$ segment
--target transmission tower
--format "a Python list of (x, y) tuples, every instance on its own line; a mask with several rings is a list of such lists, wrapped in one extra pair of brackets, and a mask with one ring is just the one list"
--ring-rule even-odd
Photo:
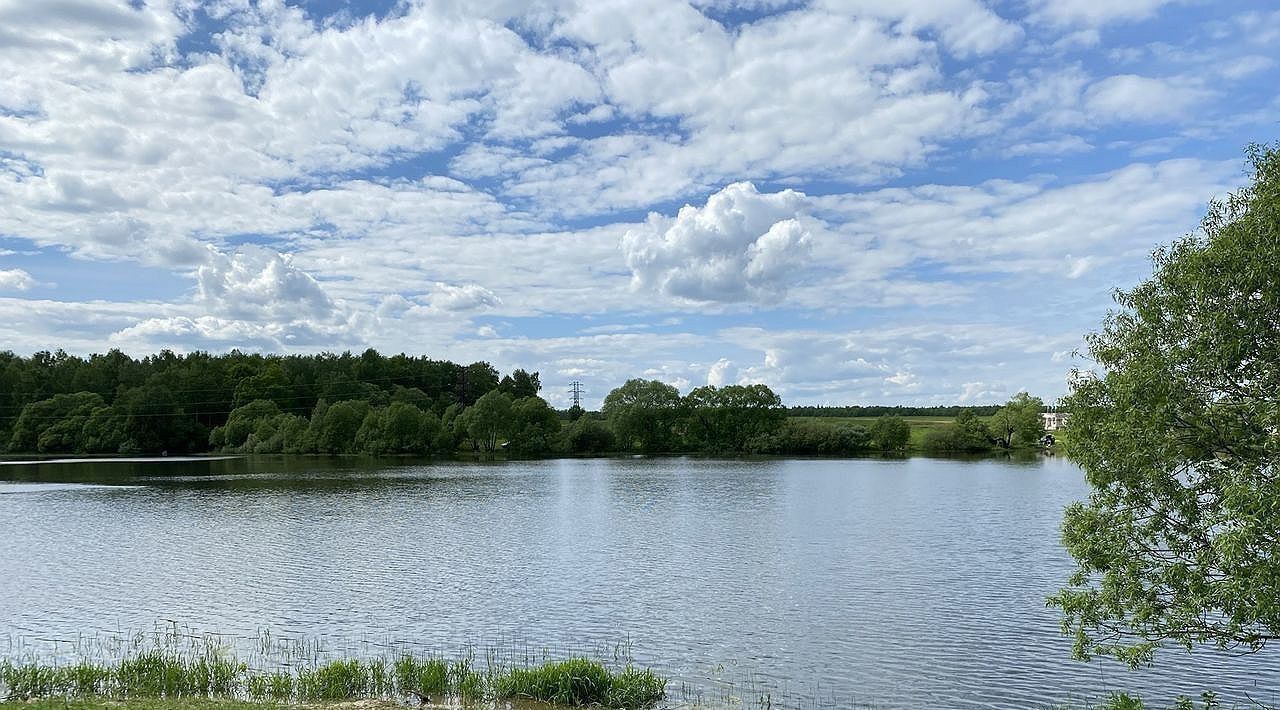
[(568, 391), (571, 393), (574, 407), (581, 408), (580, 401), (583, 391), (581, 382), (576, 380), (571, 383), (571, 389)]

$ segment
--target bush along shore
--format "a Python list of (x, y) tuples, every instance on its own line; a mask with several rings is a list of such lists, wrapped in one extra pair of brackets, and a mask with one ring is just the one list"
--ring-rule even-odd
[(210, 653), (192, 657), (165, 651), (149, 651), (111, 663), (83, 661), (67, 665), (0, 661), (0, 700), (16, 701), (110, 699), (126, 701), (157, 699), (227, 700), (266, 703), (316, 703), (376, 699), (473, 704), (527, 700), (572, 707), (588, 706), (626, 710), (651, 708), (664, 697), (667, 681), (650, 670), (628, 666), (615, 670), (588, 658), (571, 658), (529, 667), (475, 667), (472, 660), (402, 655), (392, 660), (333, 660), (297, 670), (257, 670), (229, 655)]

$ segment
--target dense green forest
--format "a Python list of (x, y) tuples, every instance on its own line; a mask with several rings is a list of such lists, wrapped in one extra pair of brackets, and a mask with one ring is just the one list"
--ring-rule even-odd
[[(39, 352), (27, 358), (0, 352), (0, 446), (12, 453), (73, 454), (190, 453), (452, 454), (461, 451), (530, 455), (597, 453), (618, 451), (833, 455), (904, 451), (911, 441), (910, 427), (898, 412), (926, 410), (893, 407), (868, 424), (790, 416), (813, 408), (788, 408), (766, 385), (704, 386), (683, 394), (667, 383), (633, 379), (607, 394), (601, 412), (557, 411), (539, 396), (540, 374), (518, 369), (504, 376), (485, 361), (466, 365), (401, 354), (387, 357), (376, 352), (280, 356), (242, 353), (181, 355), (166, 351), (137, 360), (116, 350), (84, 358), (60, 352)], [(1024, 423), (999, 432), (1000, 413), (1015, 406), (991, 407), (987, 422), (976, 419), (988, 409), (931, 408), (935, 413), (958, 411), (957, 423), (926, 442), (933, 451), (976, 451), (1033, 442), (1042, 404), (1034, 398), (1019, 405)]]
[[(137, 360), (116, 350), (83, 358), (61, 352), (40, 352), (26, 358), (0, 352), (0, 435), (13, 452), (191, 452), (211, 449), (210, 433), (226, 424), (234, 411), (258, 400), (304, 422), (333, 403), (358, 402), (377, 409), (399, 401), (440, 416), (452, 405), (467, 407), (499, 386), (516, 398), (537, 394), (537, 377), (518, 371), (504, 378), (488, 363), (461, 364), (405, 355), (383, 356), (372, 350), (362, 354), (269, 356), (235, 351), (217, 356), (201, 352), (183, 355), (166, 351)], [(340, 407), (333, 419), (344, 413)]]

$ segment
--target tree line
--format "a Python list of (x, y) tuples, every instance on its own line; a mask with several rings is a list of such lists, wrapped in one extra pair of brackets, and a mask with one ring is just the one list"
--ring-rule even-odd
[[(0, 352), (0, 447), (15, 453), (73, 454), (234, 452), (239, 453), (412, 454), (492, 453), (500, 450), (520, 455), (577, 454), (615, 452), (688, 452), (834, 456), (906, 450), (912, 429), (901, 415), (887, 412), (864, 424), (827, 417), (795, 418), (800, 408), (785, 408), (780, 397), (765, 385), (703, 386), (682, 395), (675, 387), (656, 380), (632, 379), (606, 395), (601, 412), (557, 411), (540, 397), (540, 373), (518, 369), (504, 376), (485, 361), (466, 365), (401, 354), (386, 357), (371, 349), (361, 354), (265, 355), (233, 351), (223, 355), (161, 353), (136, 360), (116, 350), (83, 358), (62, 352), (40, 352), (26, 358)], [(1028, 442), (1033, 434), (1028, 417), (1038, 426), (1041, 403), (1033, 398), (994, 409), (985, 423), (974, 409), (960, 409), (955, 425), (931, 434), (926, 447), (937, 452), (973, 451)]]
[(674, 387), (657, 381), (631, 380), (608, 394), (601, 412), (557, 411), (539, 396), (540, 374), (518, 369), (502, 377), (488, 362), (462, 364), (400, 354), (386, 357), (371, 349), (361, 354), (267, 355), (239, 352), (178, 354), (168, 351), (137, 359), (116, 350), (82, 357), (61, 352), (39, 352), (27, 358), (0, 351), (0, 447), (15, 453), (76, 454), (192, 453), (196, 452), (283, 453), (449, 454), (459, 450), (491, 453), (500, 450), (529, 455), (623, 451), (842, 455), (905, 449), (911, 432), (901, 417), (886, 417), (871, 426), (792, 420), (777, 394), (764, 385), (706, 386), (681, 395)]
[(965, 406), (961, 405), (931, 406), (872, 405), (868, 406), (853, 405), (843, 406), (792, 406), (787, 408), (790, 416), (809, 417), (870, 418), (889, 415), (903, 417), (955, 417), (965, 412), (978, 416), (992, 416), (1002, 405), (983, 405)]
[(500, 390), (517, 399), (536, 395), (540, 387), (537, 374), (517, 370), (503, 377), (486, 361), (467, 364), (403, 355), (384, 356), (371, 349), (361, 354), (267, 355), (233, 352), (217, 355), (199, 352), (184, 355), (166, 351), (137, 360), (117, 350), (85, 357), (59, 352), (39, 352), (27, 358), (0, 351), (0, 446), (15, 452), (66, 453), (120, 453), (199, 452), (228, 445), (211, 434), (230, 423), (234, 412), (256, 402), (260, 412), (275, 407), (273, 416), (288, 414), (295, 418), (275, 420), (285, 439), (297, 431), (299, 419), (310, 425), (318, 412), (322, 415), (315, 435), (330, 430), (358, 404), (343, 406), (330, 415), (327, 410), (343, 402), (358, 402), (380, 412), (396, 402), (442, 417), (450, 407), (467, 408), (491, 391)]
[(671, 385), (655, 380), (632, 379), (609, 393), (604, 400), (601, 413), (615, 438), (615, 447), (620, 450), (647, 452), (697, 451), (715, 453), (814, 455), (852, 455), (876, 451), (893, 452), (906, 450), (910, 440), (909, 424), (900, 417), (888, 416), (878, 419), (869, 426), (839, 421), (829, 422), (791, 418), (778, 395), (764, 384), (697, 387), (683, 396)]

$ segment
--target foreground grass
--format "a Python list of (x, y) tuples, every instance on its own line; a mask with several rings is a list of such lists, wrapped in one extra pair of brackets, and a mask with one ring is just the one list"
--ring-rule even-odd
[[(404, 655), (393, 661), (335, 660), (296, 671), (257, 671), (232, 658), (212, 654), (190, 657), (154, 650), (110, 664), (86, 662), (62, 666), (0, 662), (0, 686), (9, 700), (36, 700), (50, 704), (43, 707), (74, 708), (134, 707), (149, 710), (171, 707), (248, 708), (266, 703), (283, 704), (389, 699), (434, 700), (456, 699), (465, 702), (532, 700), (570, 706), (589, 706), (634, 710), (652, 707), (665, 695), (666, 680), (647, 669), (628, 667), (616, 672), (593, 660), (576, 658), (525, 668), (474, 669), (469, 658), (453, 661)], [(121, 699), (124, 705), (111, 705), (102, 698)], [(25, 703), (13, 707), (42, 707)]]
[[(141, 698), (122, 700), (100, 698), (87, 699), (47, 698), (41, 700), (0, 702), (0, 710), (261, 710), (285, 706), (279, 704), (226, 699), (188, 698), (153, 699)], [(392, 710), (390, 709), (403, 707), (390, 701), (368, 701), (360, 704), (359, 708)], [(308, 708), (330, 708), (337, 710), (338, 705), (290, 705), (295, 710), (302, 710)], [(354, 710), (356, 706), (347, 706)]]

